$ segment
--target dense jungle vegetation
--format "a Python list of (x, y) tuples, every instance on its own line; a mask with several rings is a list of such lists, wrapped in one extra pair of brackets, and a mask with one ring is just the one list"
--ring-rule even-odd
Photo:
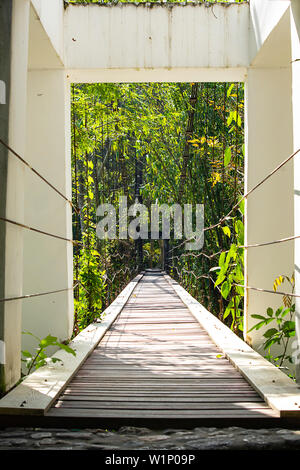
[(243, 207), (238, 207), (222, 225), (205, 231), (204, 246), (200, 251), (186, 251), (183, 241), (172, 238), (168, 241), (154, 240), (99, 240), (96, 236), (96, 209), (100, 203), (112, 203), (117, 209), (120, 196), (128, 196), (128, 206), (137, 199), (148, 207), (153, 203), (204, 204), (206, 229), (212, 226), (231, 210), (243, 193), (244, 143), (244, 85), (237, 83), (139, 83), (135, 84), (77, 84), (72, 86), (72, 129), (73, 203), (77, 209), (73, 215), (73, 237), (79, 242), (74, 251), (75, 299), (75, 334), (96, 318), (136, 273), (144, 268), (160, 266), (165, 269), (205, 306), (238, 333), (242, 328), (243, 289), (234, 284), (243, 284), (243, 249), (237, 246), (243, 245)]

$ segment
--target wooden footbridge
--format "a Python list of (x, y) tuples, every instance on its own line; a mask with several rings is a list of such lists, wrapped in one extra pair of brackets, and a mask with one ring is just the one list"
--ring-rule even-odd
[(73, 364), (74, 358), (65, 358), (64, 371), (47, 368), (38, 370), (0, 401), (1, 420), (7, 423), (16, 420), (47, 425), (73, 425), (96, 426), (126, 424), (162, 426), (171, 425), (179, 427), (194, 425), (256, 425), (261, 426), (278, 425), (278, 421), (284, 419), (298, 419), (300, 399), (298, 386), (281, 372), (256, 353), (194, 299), (172, 279), (160, 272), (146, 272), (131, 283), (112, 305), (104, 322), (93, 325), (81, 334), (82, 338), (73, 342), (77, 351), (77, 363)]

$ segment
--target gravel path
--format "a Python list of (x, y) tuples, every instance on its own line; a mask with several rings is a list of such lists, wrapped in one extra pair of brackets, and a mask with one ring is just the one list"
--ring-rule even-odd
[(167, 429), (163, 431), (156, 431), (140, 427), (122, 427), (118, 431), (102, 429), (58, 429), (24, 428), (8, 428), (0, 430), (0, 450), (30, 449), (39, 450), (134, 450), (144, 449), (149, 450), (261, 450), (300, 450), (300, 430), (276, 429), (247, 429), (235, 427), (223, 428), (207, 428), (201, 427), (190, 430), (172, 429)]

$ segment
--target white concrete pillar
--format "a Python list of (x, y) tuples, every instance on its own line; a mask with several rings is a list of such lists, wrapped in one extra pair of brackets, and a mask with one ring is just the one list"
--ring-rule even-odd
[[(250, 189), (293, 152), (293, 135), (291, 81), (291, 68), (265, 68), (250, 68), (246, 88), (246, 141), (247, 153), (246, 160), (245, 193)], [(246, 232), (245, 245), (266, 242), (294, 235), (293, 198), (293, 162), (290, 162), (273, 176), (252, 194), (248, 198), (246, 205)], [(272, 290), (274, 279), (282, 274), (291, 276), (294, 269), (294, 242), (288, 242), (263, 247), (251, 248), (246, 251), (245, 282), (249, 286)], [(248, 330), (258, 321), (250, 317), (254, 314), (265, 315), (267, 308), (282, 305), (282, 297), (272, 294), (262, 293), (247, 289), (245, 301), (245, 338), (256, 350), (262, 342), (262, 330), (254, 331), (248, 334)], [(283, 284), (282, 290), (288, 289), (288, 285)]]
[[(292, 2), (291, 15), (291, 27), (292, 49), (292, 87), (293, 109), (293, 144), (294, 152), (300, 148), (300, 5), (298, 1)], [(294, 213), (295, 235), (300, 235), (300, 154), (294, 159)], [(296, 359), (297, 357), (296, 375), (297, 381), (300, 382), (300, 356), (299, 352), (300, 340), (300, 299), (296, 298), (296, 342), (294, 349)], [(300, 295), (300, 238), (295, 241), (295, 293)]]
[[(30, 0), (14, 0), (12, 13), (10, 86), (8, 143), (17, 152), (24, 156), (25, 148), (26, 97), (28, 50), (29, 18)], [(5, 363), (1, 369), (1, 391), (8, 390), (20, 379), (21, 357), (21, 301), (12, 301), (3, 303), (2, 312), (2, 333), (5, 346)], [(8, 298), (22, 295), (22, 261), (23, 229), (6, 222), (5, 231), (5, 240), (4, 297)], [(23, 222), (23, 205), (24, 189), (23, 185), (24, 173), (24, 165), (10, 154), (8, 158), (6, 189), (6, 209), (5, 214), (6, 218), (19, 222)]]
[[(71, 199), (70, 116), (69, 87), (64, 70), (31, 70), (28, 74), (27, 138), (26, 143), (26, 160), (52, 184), (69, 199)], [(23, 271), (24, 285), (23, 290), (27, 294), (53, 291), (72, 287), (73, 275), (72, 244), (61, 240), (33, 232), (24, 231), (24, 267)], [(72, 219), (71, 206), (32, 172), (26, 170), (25, 183), (25, 224), (67, 238), (72, 238)], [(41, 338), (49, 334), (56, 336), (62, 341), (71, 337), (73, 323), (73, 290), (32, 298), (23, 302), (23, 317), (22, 328), (35, 334)], [(22, 347), (32, 349), (37, 343), (31, 336), (23, 335)]]

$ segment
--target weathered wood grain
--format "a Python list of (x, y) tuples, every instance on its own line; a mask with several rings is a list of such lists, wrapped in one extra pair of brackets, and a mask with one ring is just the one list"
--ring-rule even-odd
[(122, 312), (54, 405), (48, 413), (50, 417), (111, 418), (151, 418), (204, 419), (217, 416), (221, 419), (276, 417), (277, 415), (264, 401), (232, 365), (193, 316), (166, 279), (161, 274), (146, 274), (128, 300)]
[(96, 323), (89, 326), (78, 335), (69, 345), (77, 352), (75, 357), (61, 350), (53, 355), (61, 360), (60, 367), (56, 368), (45, 366), (34, 372), (19, 385), (4, 397), (0, 401), (0, 415), (14, 414), (19, 415), (25, 414), (34, 415), (44, 415), (89, 355), (94, 349), (120, 313), (126, 302), (143, 276), (140, 274), (132, 281), (127, 286), (109, 307), (104, 312), (104, 320), (100, 323)]

